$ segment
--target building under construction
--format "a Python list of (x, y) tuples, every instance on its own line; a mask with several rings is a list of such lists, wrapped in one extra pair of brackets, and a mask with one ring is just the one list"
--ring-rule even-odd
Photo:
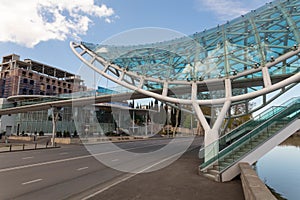
[(26, 59), (23, 61), (20, 60), (20, 56), (15, 54), (11, 54), (13, 55), (4, 56), (0, 65), (1, 74), (0, 77), (0, 98), (6, 98), (11, 96), (20, 95), (53, 95), (69, 93), (85, 90), (86, 88), (83, 84), (83, 82), (80, 77), (66, 71), (29, 59)]
[[(20, 55), (12, 54), (3, 57), (2, 62), (0, 65), (0, 96), (1, 100), (0, 103), (3, 108), (7, 102), (12, 102), (17, 103), (25, 99), (44, 98), (56, 96), (62, 94), (68, 94), (81, 91), (86, 91), (86, 87), (80, 77), (74, 74), (40, 62), (35, 61), (30, 59), (20, 60)], [(29, 134), (39, 132), (51, 132), (52, 130), (51, 120), (49, 120), (49, 110), (42, 110), (44, 111), (30, 112), (8, 116), (2, 116), (0, 120), (0, 131), (9, 135), (13, 133), (20, 134), (25, 133)], [(75, 129), (71, 117), (72, 108), (64, 108), (60, 114), (60, 119), (58, 123), (61, 130), (57, 131), (74, 131)]]

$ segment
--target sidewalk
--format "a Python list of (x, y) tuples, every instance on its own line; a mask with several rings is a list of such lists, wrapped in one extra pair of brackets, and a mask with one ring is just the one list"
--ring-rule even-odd
[(7, 152), (19, 151), (30, 150), (42, 149), (58, 148), (56, 147), (52, 147), (51, 144), (46, 145), (48, 144), (45, 142), (36, 142), (28, 141), (12, 140), (8, 140), (8, 143), (5, 143), (4, 139), (0, 140), (0, 153)]
[(214, 182), (202, 176), (197, 174), (200, 161), (197, 156), (198, 152), (198, 148), (194, 150), (186, 153), (177, 161), (163, 169), (149, 173), (137, 175), (91, 198), (95, 200), (108, 200), (106, 199), (115, 200), (133, 200), (131, 199), (140, 200), (218, 200), (240, 200), (244, 199), (243, 189), (239, 178), (227, 183), (222, 183)]

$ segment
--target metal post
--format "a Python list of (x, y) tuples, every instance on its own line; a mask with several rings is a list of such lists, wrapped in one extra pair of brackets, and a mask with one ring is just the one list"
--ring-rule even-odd
[(119, 119), (118, 126), (118, 130), (117, 134), (120, 133), (121, 121), (121, 110), (119, 110)]
[(134, 107), (132, 111), (133, 111), (133, 116), (132, 127), (133, 135), (135, 135), (135, 112)]
[(56, 119), (57, 121), (55, 114), (55, 108), (54, 107), (50, 108), (52, 109), (52, 146), (54, 147), (55, 140), (56, 126)]
[(147, 127), (148, 121), (147, 115), (148, 116), (146, 111), (145, 122), (145, 134), (147, 137), (148, 125)]
[(191, 133), (192, 136), (193, 134), (193, 115), (191, 113), (190, 118), (190, 127), (192, 135)]

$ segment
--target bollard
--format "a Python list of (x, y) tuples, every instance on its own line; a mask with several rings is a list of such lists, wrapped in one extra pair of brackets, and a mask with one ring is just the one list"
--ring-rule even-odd
[(37, 143), (35, 143), (35, 151), (37, 148)]
[(23, 152), (25, 149), (25, 144), (23, 144)]
[(48, 146), (48, 140), (46, 143), (46, 150)]
[(10, 153), (12, 150), (12, 144), (10, 144), (9, 149)]

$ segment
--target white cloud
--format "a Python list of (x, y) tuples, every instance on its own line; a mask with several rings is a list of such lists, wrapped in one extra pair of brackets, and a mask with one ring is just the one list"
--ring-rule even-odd
[(248, 12), (252, 9), (255, 9), (261, 6), (265, 3), (269, 1), (270, 0), (251, 0), (253, 1), (245, 0), (196, 0), (197, 2), (197, 6), (198, 10), (203, 11), (203, 8), (208, 9), (208, 10), (213, 12), (219, 19), (223, 21), (225, 20), (229, 20), (235, 17), (237, 17)]
[(56, 40), (64, 40), (68, 37), (73, 37), (78, 39), (80, 35), (85, 35), (89, 29), (89, 25), (93, 22), (93, 18), (103, 18), (105, 22), (109, 23), (113, 22), (111, 18), (114, 14), (114, 10), (103, 4), (101, 5), (95, 5), (94, 0), (28, 0), (24, 1), (1, 0), (0, 9), (0, 22), (1, 26), (0, 37), (0, 42), (11, 42), (26, 46), (27, 47), (33, 47), (41, 41)]

